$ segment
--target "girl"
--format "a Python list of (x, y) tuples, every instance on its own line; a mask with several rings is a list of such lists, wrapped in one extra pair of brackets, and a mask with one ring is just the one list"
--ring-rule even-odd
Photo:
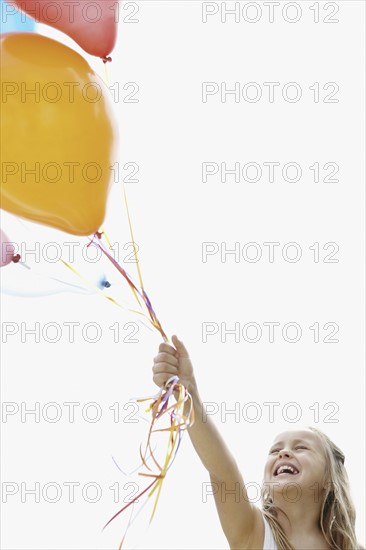
[[(355, 534), (355, 512), (350, 496), (347, 475), (344, 464), (345, 457), (340, 449), (323, 433), (313, 428), (297, 431), (284, 432), (277, 437), (270, 449), (264, 471), (263, 496), (263, 511), (249, 502), (241, 473), (215, 426), (203, 412), (203, 406), (199, 395), (191, 361), (187, 350), (182, 342), (174, 334), (172, 341), (174, 347), (166, 343), (160, 343), (158, 355), (154, 359), (153, 380), (160, 388), (175, 374), (192, 396), (195, 413), (195, 423), (188, 431), (193, 445), (203, 464), (209, 473), (212, 485), (215, 489), (215, 501), (221, 524), (231, 550), (248, 549), (281, 550), (354, 550), (359, 549)], [(239, 500), (237, 494), (243, 495)]]

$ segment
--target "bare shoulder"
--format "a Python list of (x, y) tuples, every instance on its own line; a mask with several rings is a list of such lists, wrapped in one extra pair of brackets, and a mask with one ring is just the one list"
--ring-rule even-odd
[(264, 523), (263, 516), (261, 510), (257, 506), (253, 505), (253, 511), (254, 515), (253, 526), (252, 531), (248, 538), (238, 541), (237, 540), (234, 544), (230, 544), (230, 550), (262, 550), (264, 543)]

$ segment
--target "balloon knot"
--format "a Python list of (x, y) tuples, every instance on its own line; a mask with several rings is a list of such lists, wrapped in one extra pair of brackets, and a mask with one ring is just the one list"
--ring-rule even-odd
[(20, 254), (17, 254), (13, 256), (12, 261), (12, 262), (17, 263), (19, 262), (21, 258)]
[(98, 232), (98, 231), (94, 233), (92, 240), (88, 243), (87, 247), (88, 247), (95, 243), (94, 242), (95, 238), (99, 238), (97, 239), (101, 240), (103, 233), (104, 232)]
[(112, 62), (112, 58), (109, 56), (105, 56), (101, 58), (103, 59), (102, 60), (105, 65), (108, 62)]

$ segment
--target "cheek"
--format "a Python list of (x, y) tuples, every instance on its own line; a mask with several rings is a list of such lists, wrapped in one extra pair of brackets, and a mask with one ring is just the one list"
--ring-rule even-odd
[(325, 478), (325, 467), (322, 463), (316, 462), (314, 463), (313, 461), (309, 460), (303, 460), (302, 463), (304, 469), (313, 480), (318, 482), (323, 483), (323, 482)]
[(318, 478), (319, 477), (320, 482), (324, 485), (326, 482), (329, 476), (327, 469), (325, 464), (321, 464), (323, 465), (319, 465), (318, 470), (319, 474)]
[(264, 479), (269, 479), (267, 478), (271, 477), (273, 468), (273, 460), (268, 460), (265, 465), (264, 472)]

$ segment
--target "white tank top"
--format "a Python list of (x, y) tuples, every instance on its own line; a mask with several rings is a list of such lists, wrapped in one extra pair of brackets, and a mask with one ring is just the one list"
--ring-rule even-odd
[(264, 516), (263, 516), (265, 532), (263, 550), (278, 550), (271, 528), (268, 522)]

